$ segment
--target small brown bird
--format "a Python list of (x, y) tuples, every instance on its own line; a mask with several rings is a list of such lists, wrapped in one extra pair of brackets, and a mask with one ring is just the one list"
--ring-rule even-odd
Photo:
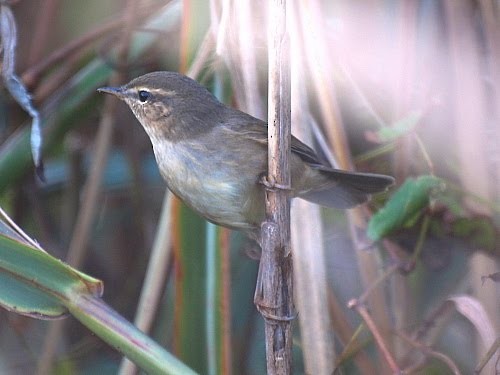
[[(260, 180), (267, 174), (267, 123), (221, 103), (205, 88), (192, 79), (177, 73), (164, 71), (151, 73), (138, 77), (122, 87), (103, 87), (97, 91), (112, 94), (127, 103), (151, 139), (155, 156), (161, 173), (171, 191), (195, 211), (208, 220), (216, 224), (246, 232), (251, 238), (259, 239), (260, 223), (265, 219), (264, 187)], [(313, 150), (292, 136), (291, 149), (291, 197), (299, 197), (327, 207), (348, 208), (367, 201), (371, 194), (383, 191), (395, 181), (392, 177), (378, 174), (354, 173), (330, 168), (322, 164)]]

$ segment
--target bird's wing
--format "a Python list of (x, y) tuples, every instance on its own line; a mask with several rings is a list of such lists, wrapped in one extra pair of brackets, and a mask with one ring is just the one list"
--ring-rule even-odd
[[(232, 124), (228, 130), (233, 131), (240, 137), (243, 137), (263, 145), (263, 146), (267, 148), (268, 142), (268, 128), (266, 123), (260, 120), (249, 117), (253, 120), (245, 123)], [(311, 167), (319, 169), (329, 169), (321, 163), (315, 151), (292, 135), (291, 142), (291, 152), (300, 157), (303, 161), (311, 166)]]
[[(367, 200), (369, 194), (380, 192), (385, 190), (394, 183), (393, 177), (378, 174), (354, 172), (336, 169), (322, 164), (314, 150), (309, 147), (293, 136), (292, 135), (291, 146), (291, 151), (312, 168), (321, 171), (331, 182), (326, 190), (315, 193), (317, 197), (316, 202), (326, 206), (349, 207)], [(258, 143), (267, 148), (268, 143), (267, 132), (267, 123), (249, 116), (250, 120), (245, 123), (240, 120), (235, 126), (231, 126), (231, 130), (235, 132), (240, 137), (244, 137)], [(339, 196), (340, 198), (335, 198), (337, 203), (330, 204), (326, 203), (324, 197), (319, 197), (320, 194), (327, 196)], [(346, 204), (338, 204), (338, 200), (343, 196)], [(335, 187), (338, 190), (333, 194), (327, 190)], [(310, 195), (312, 199), (313, 191)]]
[[(314, 180), (303, 182), (303, 185), (310, 188), (297, 192), (300, 197), (307, 200), (327, 207), (348, 208), (367, 201), (371, 194), (383, 191), (394, 182), (392, 177), (382, 175), (344, 171), (331, 168), (322, 164), (313, 150), (292, 135), (291, 144), (291, 153), (296, 155), (306, 164), (319, 172), (316, 176), (308, 174)], [(231, 118), (225, 125), (226, 131), (233, 132), (234, 137), (246, 139), (258, 145), (267, 151), (268, 140), (266, 123), (243, 113), (235, 112), (235, 118)]]

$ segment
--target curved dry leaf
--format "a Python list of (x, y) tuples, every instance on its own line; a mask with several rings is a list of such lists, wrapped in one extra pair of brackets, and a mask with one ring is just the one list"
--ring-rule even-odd
[(492, 345), (495, 340), (495, 330), (493, 324), (484, 308), (478, 300), (468, 295), (460, 295), (449, 298), (448, 300), (454, 303), (456, 310), (469, 320), (474, 326), (478, 332), (485, 346), (488, 347)]
[(2, 5), (0, 8), (0, 34), (3, 52), (2, 65), (2, 75), (5, 86), (16, 101), (32, 118), (31, 139), (31, 148), (34, 162), (37, 174), (42, 181), (44, 181), (43, 166), (41, 155), (42, 140), (41, 125), (41, 118), (37, 109), (33, 106), (30, 94), (14, 71), (15, 65), (15, 50), (17, 38), (17, 30), (15, 20), (12, 11), (8, 6)]
[[(456, 310), (469, 320), (474, 326), (478, 332), (485, 348), (489, 348), (494, 344), (496, 337), (496, 332), (494, 326), (482, 304), (476, 299), (467, 295), (460, 295), (449, 298), (448, 301), (454, 303)], [(500, 355), (499, 353), (497, 353), (494, 361), (497, 361)]]

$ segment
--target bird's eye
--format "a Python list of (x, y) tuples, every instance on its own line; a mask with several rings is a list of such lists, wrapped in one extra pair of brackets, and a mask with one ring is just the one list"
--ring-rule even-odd
[(143, 103), (144, 103), (151, 97), (151, 93), (147, 91), (143, 90), (141, 90), (138, 92), (139, 100)]

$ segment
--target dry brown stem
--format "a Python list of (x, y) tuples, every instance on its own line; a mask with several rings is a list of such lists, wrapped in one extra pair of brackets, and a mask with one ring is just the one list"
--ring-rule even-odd
[(273, 0), (269, 5), (269, 22), (268, 29), (269, 51), (269, 67), (268, 158), (268, 176), (265, 182), (266, 188), (266, 220), (262, 225), (261, 242), (262, 252), (255, 296), (255, 303), (265, 320), (266, 356), (268, 374), (290, 374), (292, 361), (292, 343), (291, 322), (294, 317), (292, 260), (290, 248), (290, 208), (289, 189), (291, 182), (289, 167), (291, 132), (289, 44), (286, 27), (286, 0)]

